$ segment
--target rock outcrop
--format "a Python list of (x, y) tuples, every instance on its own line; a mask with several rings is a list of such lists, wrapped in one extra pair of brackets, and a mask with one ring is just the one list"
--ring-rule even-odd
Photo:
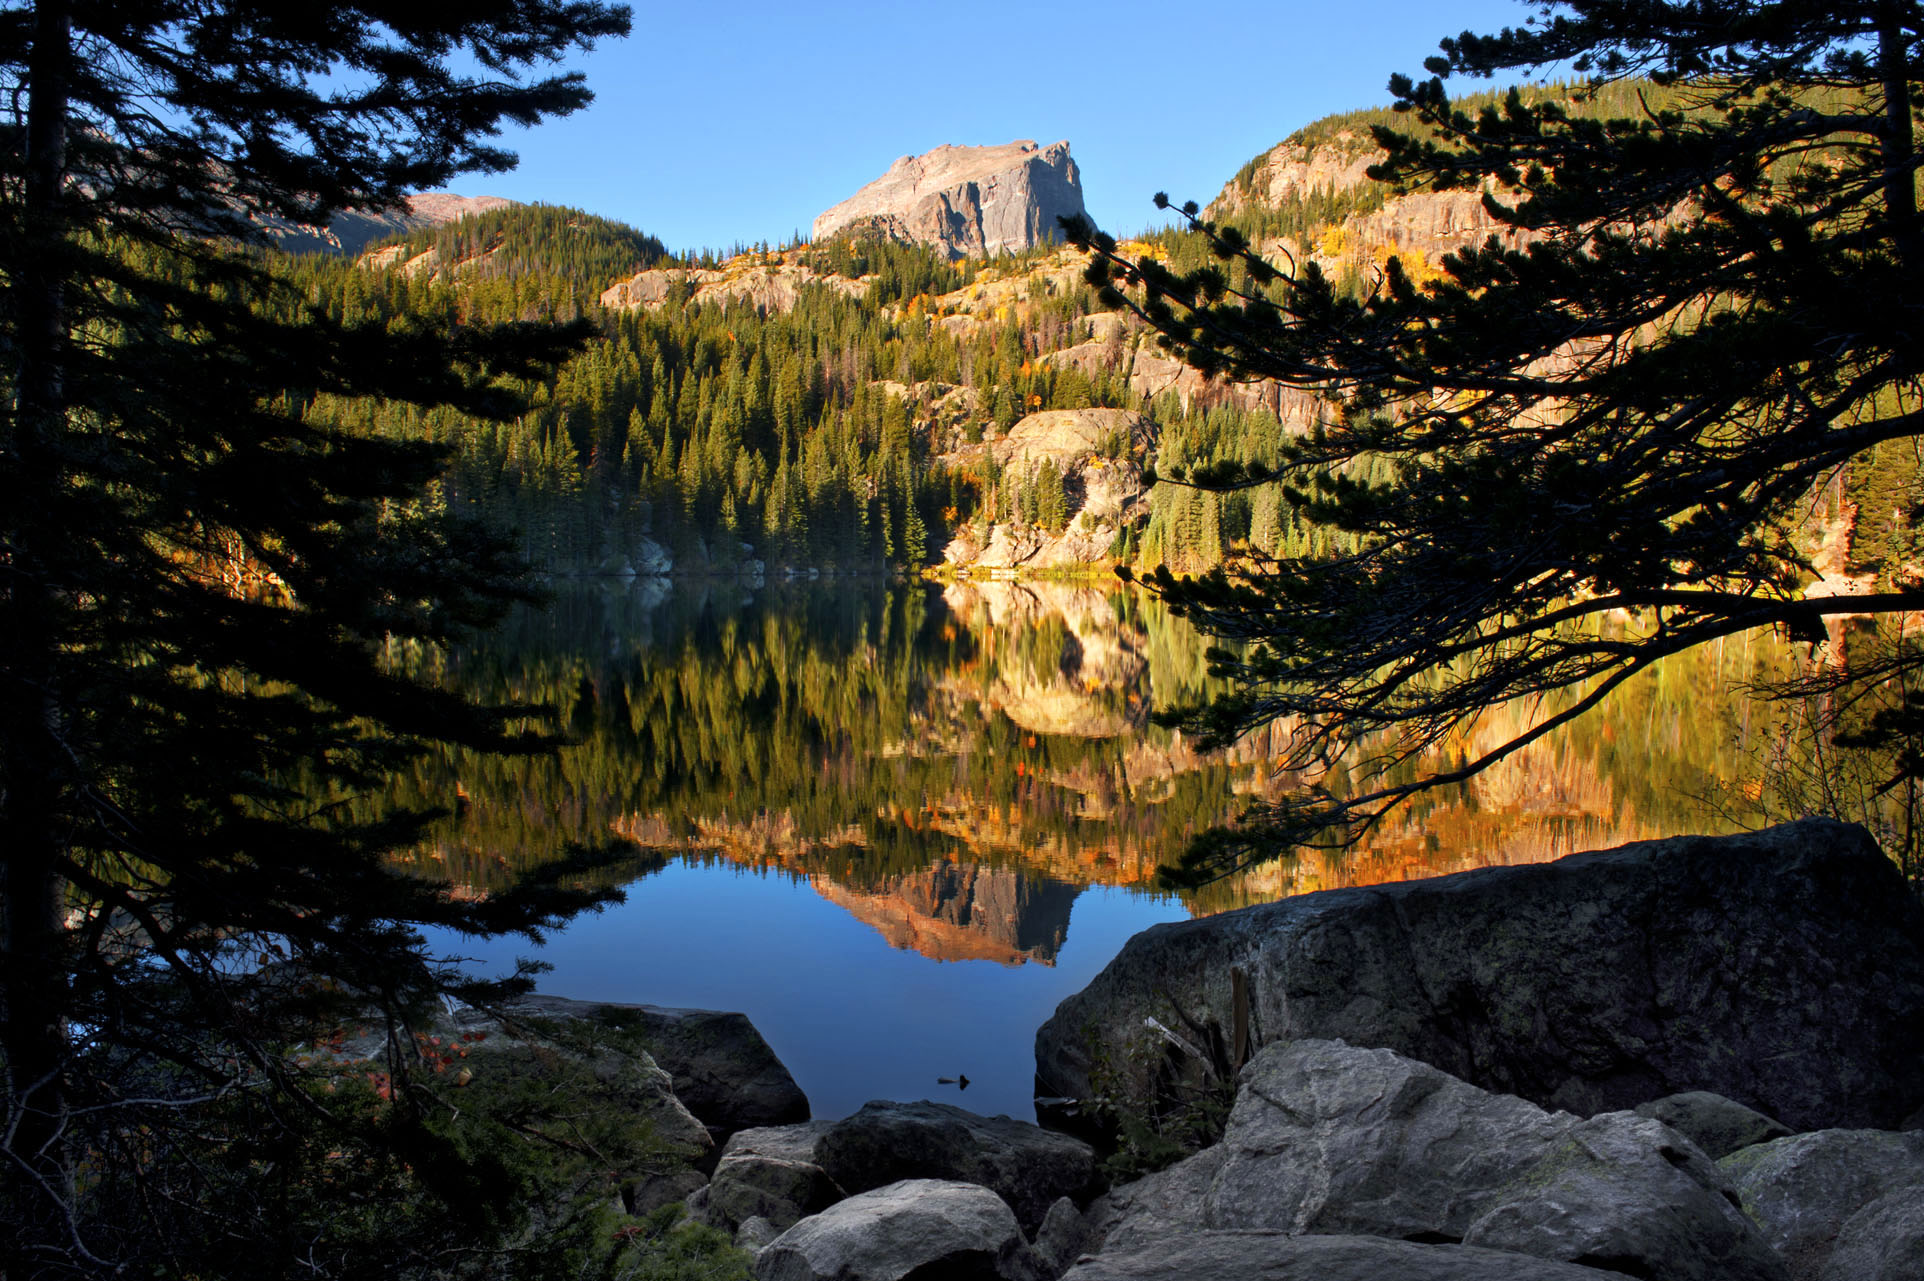
[(700, 1212), (707, 1221), (735, 1229), (758, 1217), (779, 1231), (846, 1198), (848, 1194), (818, 1163), (815, 1149), (833, 1123), (820, 1121), (737, 1132), (728, 1142), (710, 1182)]
[(598, 298), (602, 306), (615, 310), (659, 309), (680, 291), (691, 304), (722, 305), (742, 300), (770, 315), (792, 310), (804, 289), (818, 286), (851, 298), (861, 298), (870, 285), (867, 278), (859, 280), (811, 269), (796, 254), (745, 255), (721, 268), (668, 267), (644, 270), (607, 288)]
[(1007, 518), (989, 527), (963, 526), (943, 551), (945, 562), (979, 569), (1046, 568), (1103, 563), (1122, 528), (1141, 523), (1147, 512), (1143, 468), (1160, 435), (1155, 423), (1143, 415), (1117, 408), (1040, 411), (1020, 419), (1003, 435), (972, 450), (947, 457), (952, 466), (988, 460), (1020, 482), (1033, 483), (1046, 464), (1061, 481), (1064, 520), (1058, 528)]
[(1913, 1281), (1924, 1276), (1924, 1185), (1911, 1185), (1888, 1194), (1864, 1207), (1841, 1227), (1835, 1245), (1819, 1277), (1821, 1281)]
[(988, 256), (1025, 250), (1060, 237), (1057, 217), (1082, 215), (1085, 211), (1079, 173), (1065, 140), (1043, 147), (1027, 139), (999, 146), (941, 146), (921, 155), (900, 157), (883, 175), (814, 219), (813, 238), (817, 243), (843, 231), (874, 232), (902, 242), (929, 245), (955, 258)]
[[(1528, 867), (1485, 869), (1427, 881), (1318, 893), (1196, 921), (1157, 926), (1135, 937), (1086, 990), (1066, 1000), (1037, 1035), (1038, 1093), (1088, 1099), (1101, 1086), (1121, 1106), (1150, 1110), (1171, 1070), (1233, 1070), (1238, 1028), (1249, 1047), (1316, 1036), (1393, 1049), (1481, 1086), (1584, 1115), (1630, 1107), (1685, 1090), (1711, 1090), (1798, 1128), (1896, 1125), (1924, 1102), (1924, 911), (1862, 828), (1814, 818), (1753, 834), (1646, 842)], [(1144, 1061), (1145, 1018), (1202, 1031), (1162, 1036), (1168, 1052)]]
[(1367, 175), (1367, 168), (1385, 158), (1382, 149), (1363, 131), (1346, 131), (1310, 145), (1291, 138), (1271, 148), (1228, 185), (1203, 212), (1208, 219), (1230, 218), (1252, 207), (1283, 208), (1315, 198), (1348, 198), (1351, 208), (1305, 243), (1285, 238), (1265, 241), (1257, 248), (1279, 265), (1316, 260), (1328, 271), (1381, 262), (1393, 253), (1405, 259), (1405, 268), (1421, 279), (1446, 255), (1483, 242), (1493, 235), (1509, 245), (1524, 245), (1532, 237), (1496, 221), (1483, 206), (1481, 191), (1393, 193)]

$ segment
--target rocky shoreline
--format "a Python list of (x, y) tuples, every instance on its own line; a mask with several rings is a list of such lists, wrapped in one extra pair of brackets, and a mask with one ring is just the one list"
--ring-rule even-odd
[[(934, 1281), (1165, 1281), (1193, 1277), (1395, 1281), (1593, 1281), (1612, 1275), (1681, 1281), (1912, 1281), (1924, 1273), (1924, 910), (1861, 828), (1808, 819), (1760, 834), (1650, 842), (1532, 867), (1494, 869), (1368, 890), (1331, 891), (1144, 932), (1038, 1033), (1038, 1090), (1083, 1136), (931, 1102), (872, 1102), (847, 1119), (819, 1121), (773, 1051), (742, 1015), (530, 998), (512, 1017), (593, 1020), (639, 1037), (646, 1103), (668, 1159), (624, 1185), (623, 1210), (642, 1215), (674, 1201), (751, 1252), (758, 1281)], [(1121, 1135), (1213, 1097), (1223, 1104), (1198, 1151), (1127, 1182), (1112, 1152)]]

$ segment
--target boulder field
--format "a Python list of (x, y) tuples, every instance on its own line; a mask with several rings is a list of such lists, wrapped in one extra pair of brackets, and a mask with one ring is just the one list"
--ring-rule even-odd
[(636, 1214), (677, 1196), (691, 1217), (733, 1234), (761, 1281), (1184, 1281), (1190, 1278), (1354, 1281), (1917, 1281), (1924, 1262), (1924, 911), (1861, 828), (1812, 819), (1744, 837), (1677, 839), (1395, 886), (1315, 894), (1143, 933), (1038, 1034), (1038, 1080), (1056, 1114), (1140, 1122), (1189, 1098), (1216, 1097), (1227, 1106), (1214, 1140), (1146, 1176), (1105, 1184), (1120, 1166), (1083, 1138), (931, 1102), (873, 1102), (843, 1120), (808, 1120), (806, 1099), (742, 1015), (532, 999), (526, 1014), (595, 1020), (637, 1035), (647, 1052), (606, 1105), (643, 1107), (663, 1128), (680, 1163), (631, 1186)]

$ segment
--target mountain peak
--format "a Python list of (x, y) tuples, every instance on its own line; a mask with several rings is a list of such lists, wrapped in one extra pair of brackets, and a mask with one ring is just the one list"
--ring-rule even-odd
[(1066, 140), (1043, 147), (1030, 139), (992, 146), (942, 145), (922, 154), (899, 157), (884, 174), (814, 219), (813, 238), (819, 241), (845, 231), (874, 231), (899, 241), (929, 245), (944, 251), (952, 258), (979, 257), (1023, 250), (1059, 237), (1056, 218), (1085, 213), (1080, 177)]

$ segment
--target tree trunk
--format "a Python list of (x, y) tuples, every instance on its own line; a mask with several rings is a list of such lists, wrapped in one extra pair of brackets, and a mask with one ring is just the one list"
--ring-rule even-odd
[(1909, 6), (1888, 1), (1878, 7), (1878, 72), (1884, 96), (1885, 125), (1882, 136), (1883, 187), (1892, 240), (1904, 268), (1913, 270), (1919, 265), (1920, 243), (1915, 185), (1917, 180), (1909, 60), (1909, 34), (1903, 22)]
[(15, 400), (5, 454), (3, 619), (0, 628), (0, 847), (0, 1049), (5, 1055), (6, 1111), (0, 1190), (15, 1242), (32, 1252), (8, 1261), (8, 1276), (32, 1276), (71, 1254), (72, 1171), (67, 1149), (65, 1080), (69, 980), (60, 799), (67, 776), (56, 668), (63, 601), (53, 559), (63, 534), (56, 516), (67, 410), (63, 371), (68, 324), (66, 289), (66, 157), (70, 28), (66, 2), (36, 4), (33, 41), (27, 69), (28, 107), (23, 241), (9, 269), (18, 324)]

